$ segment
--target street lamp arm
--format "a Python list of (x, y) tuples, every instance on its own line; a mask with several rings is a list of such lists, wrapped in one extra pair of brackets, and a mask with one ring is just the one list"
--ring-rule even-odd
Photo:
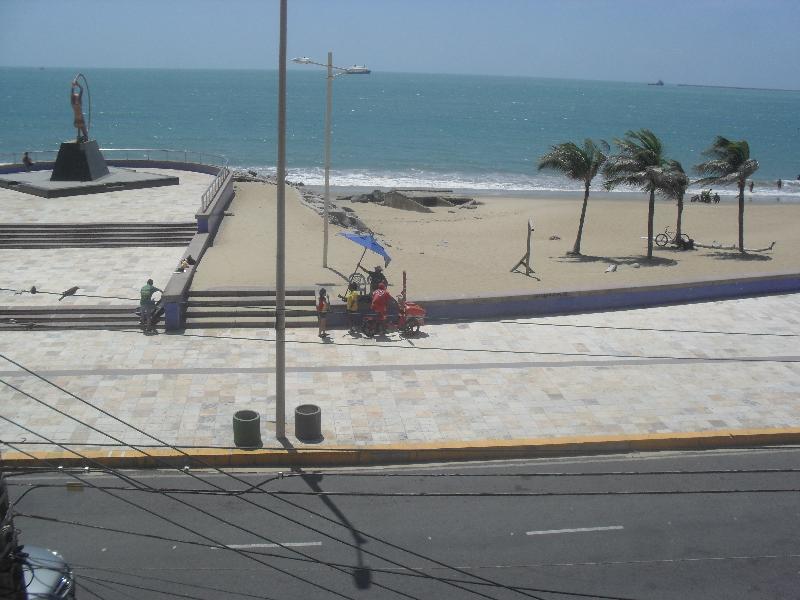
[[(299, 64), (310, 64), (319, 66), (327, 68), (328, 66), (327, 64), (318, 62), (311, 59), (307, 57), (299, 57), (292, 59), (292, 62)], [(342, 72), (335, 74), (337, 75), (346, 74), (348, 68), (339, 67), (331, 64), (331, 68)]]

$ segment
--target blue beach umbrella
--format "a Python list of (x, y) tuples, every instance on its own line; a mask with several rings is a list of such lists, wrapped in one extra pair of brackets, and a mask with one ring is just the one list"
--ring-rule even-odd
[[(391, 261), (390, 257), (384, 248), (377, 241), (372, 234), (360, 234), (348, 232), (341, 232), (338, 234), (348, 239), (365, 248), (361, 258), (362, 259), (368, 249), (384, 258), (384, 267), (388, 266)], [(359, 261), (359, 266), (361, 263), (361, 259)]]

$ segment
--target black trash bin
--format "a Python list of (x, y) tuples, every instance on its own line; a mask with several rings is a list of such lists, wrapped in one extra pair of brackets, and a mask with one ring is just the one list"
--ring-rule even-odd
[(256, 448), (262, 445), (260, 433), (260, 416), (256, 411), (250, 410), (241, 410), (234, 413), (233, 420), (234, 443), (237, 447), (252, 448)]
[(295, 411), (295, 436), (298, 440), (312, 442), (319, 441), (322, 439), (321, 428), (321, 410), (319, 406), (311, 404), (298, 405)]

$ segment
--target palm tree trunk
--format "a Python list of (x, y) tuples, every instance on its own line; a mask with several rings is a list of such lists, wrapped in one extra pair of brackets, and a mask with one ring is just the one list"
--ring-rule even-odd
[(653, 251), (653, 241), (654, 243), (653, 234), (654, 209), (655, 195), (655, 189), (651, 189), (649, 198), (648, 217), (648, 234), (647, 257), (648, 259), (652, 259)]
[(745, 182), (740, 180), (738, 185), (739, 189), (739, 194), (738, 201), (739, 199), (738, 212), (738, 224), (739, 252), (745, 254), (744, 243), (744, 196)]
[(684, 194), (681, 194), (678, 199), (678, 208), (676, 228), (676, 232), (675, 239), (680, 241), (682, 232), (682, 214), (684, 198)]
[(577, 255), (581, 254), (580, 250), (581, 244), (582, 232), (584, 225), (589, 193), (590, 184), (588, 181), (585, 185), (585, 192), (577, 235), (577, 237), (571, 254)]

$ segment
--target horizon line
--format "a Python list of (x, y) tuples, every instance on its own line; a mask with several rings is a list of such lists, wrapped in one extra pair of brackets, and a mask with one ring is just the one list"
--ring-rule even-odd
[[(389, 70), (377, 70), (371, 67), (372, 75), (384, 73), (390, 74), (479, 77), (489, 77), (554, 80), (561, 81), (583, 81), (632, 84), (653, 84), (653, 81), (637, 80), (603, 79), (576, 77), (558, 77), (537, 75), (515, 74), (449, 72), (421, 71)], [(169, 66), (165, 67), (117, 66), (85, 66), (81, 67), (57, 65), (46, 66), (18, 65), (8, 65), (0, 64), (0, 68), (15, 69), (49, 70), (56, 69), (134, 70), (173, 71), (246, 71), (277, 72), (277, 67), (272, 68), (262, 67), (206, 67), (202, 66), (184, 67)], [(662, 87), (699, 87), (756, 91), (800, 92), (800, 89), (756, 86), (736, 84), (693, 83), (682, 82), (678, 83), (667, 83)], [(287, 64), (289, 72), (304, 72), (303, 67), (295, 67)]]

